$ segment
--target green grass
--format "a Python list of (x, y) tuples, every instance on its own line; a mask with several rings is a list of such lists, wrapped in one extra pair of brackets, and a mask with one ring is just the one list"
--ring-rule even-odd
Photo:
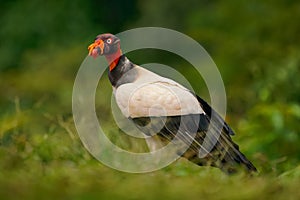
[[(28, 133), (20, 131), (10, 131), (2, 134), (0, 152), (1, 161), (0, 168), (0, 199), (125, 199), (181, 199), (185, 198), (198, 199), (300, 199), (300, 166), (280, 174), (273, 172), (263, 172), (252, 177), (242, 174), (229, 176), (216, 169), (196, 166), (184, 160), (179, 160), (167, 167), (158, 171), (142, 174), (131, 174), (120, 172), (105, 166), (97, 161), (84, 149), (75, 133), (74, 126), (70, 118), (64, 120), (59, 117), (50, 120), (48, 132), (41, 133)], [(20, 120), (16, 114), (14, 119), (17, 125)], [(261, 169), (260, 165), (256, 166)], [(46, 116), (44, 120), (48, 120)]]
[[(73, 123), (72, 116), (54, 116), (36, 107), (28, 110), (21, 110), (18, 98), (14, 101), (15, 111), (1, 117), (0, 134), (1, 138), (0, 153), (1, 160), (0, 165), (0, 193), (1, 199), (127, 199), (180, 199), (184, 198), (203, 199), (298, 199), (300, 195), (299, 189), (300, 183), (300, 166), (291, 166), (286, 170), (279, 164), (287, 162), (283, 160), (276, 161), (267, 159), (264, 155), (257, 153), (250, 157), (261, 172), (253, 177), (242, 174), (228, 176), (217, 169), (196, 166), (182, 159), (161, 170), (143, 174), (131, 174), (120, 172), (105, 166), (97, 161), (85, 150), (78, 137)], [(120, 134), (116, 127), (106, 125), (106, 130)], [(240, 146), (247, 146), (247, 141), (240, 140)]]

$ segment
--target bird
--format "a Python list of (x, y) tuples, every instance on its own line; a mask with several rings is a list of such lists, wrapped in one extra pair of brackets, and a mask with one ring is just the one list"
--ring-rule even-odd
[[(196, 94), (175, 81), (171, 79), (161, 76), (132, 62), (122, 53), (120, 39), (114, 35), (109, 33), (105, 33), (97, 36), (92, 44), (88, 45), (88, 55), (93, 57), (104, 56), (109, 64), (108, 77), (113, 89), (115, 100), (123, 115), (136, 125), (138, 129), (148, 136), (156, 136), (148, 146), (153, 149), (158, 148), (171, 142), (175, 142), (179, 141), (189, 145), (186, 149), (179, 148), (178, 155), (200, 166), (208, 166), (215, 167), (228, 174), (244, 171), (248, 173), (253, 173), (258, 172), (256, 168), (239, 149), (239, 147), (231, 138), (235, 133), (220, 115), (203, 99)], [(213, 131), (217, 132), (219, 127), (219, 136), (211, 149), (206, 150), (206, 156), (199, 156), (200, 149), (203, 148), (203, 142), (208, 133), (210, 125)]]

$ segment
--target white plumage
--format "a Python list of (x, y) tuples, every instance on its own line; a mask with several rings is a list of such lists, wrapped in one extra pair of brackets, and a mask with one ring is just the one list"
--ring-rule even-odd
[[(115, 95), (116, 101), (123, 114), (127, 117), (136, 118), (134, 117), (163, 116), (177, 116), (191, 114), (200, 114), (204, 113), (204, 112), (195, 96), (187, 89), (174, 81), (164, 77), (160, 76), (140, 67), (136, 66), (134, 74), (137, 72), (138, 79), (131, 83), (126, 83), (121, 85), (115, 89)], [(126, 73), (133, 73), (130, 71)]]

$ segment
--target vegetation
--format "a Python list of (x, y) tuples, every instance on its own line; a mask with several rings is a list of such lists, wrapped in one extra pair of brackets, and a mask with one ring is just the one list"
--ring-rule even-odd
[[(300, 82), (298, 77), (300, 73), (300, 40), (299, 35), (300, 5), (299, 1), (288, 0), (262, 1), (203, 1), (191, 0), (183, 2), (178, 0), (152, 1), (131, 0), (91, 1), (76, 0), (70, 1), (51, 1), (21, 0), (11, 1), (1, 0), (0, 29), (1, 46), (0, 52), (0, 199), (100, 199), (164, 199), (169, 198), (176, 199), (189, 198), (197, 199), (300, 199), (300, 125)], [(72, 88), (77, 71), (87, 54), (87, 47), (97, 34), (105, 32), (117, 33), (132, 28), (142, 26), (159, 26), (178, 30), (192, 37), (205, 47), (218, 66), (225, 84), (228, 102), (227, 120), (237, 134), (234, 139), (249, 158), (257, 167), (260, 173), (252, 178), (242, 174), (228, 176), (216, 169), (195, 166), (182, 159), (159, 171), (143, 174), (129, 174), (113, 170), (96, 161), (84, 148), (77, 135), (72, 116)], [(186, 63), (173, 55), (152, 50), (132, 52), (128, 56), (137, 63), (157, 62), (172, 66), (187, 78), (197, 93), (209, 101), (206, 89)], [(131, 148), (134, 142), (123, 137), (113, 120), (110, 108), (111, 91), (107, 78), (103, 77), (100, 81), (98, 89), (104, 92), (97, 96), (97, 114), (110, 138), (125, 148)]]

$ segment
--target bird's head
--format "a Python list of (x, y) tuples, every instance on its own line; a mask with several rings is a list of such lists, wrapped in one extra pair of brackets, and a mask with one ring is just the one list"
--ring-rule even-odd
[(105, 33), (107, 34), (101, 34), (97, 36), (95, 40), (88, 48), (89, 51), (89, 55), (95, 58), (99, 56), (104, 55), (109, 63), (109, 68), (111, 72), (115, 67), (116, 67), (121, 55), (122, 55), (122, 52), (120, 48), (120, 39), (113, 35), (109, 33)]
[(107, 34), (101, 34), (97, 36), (94, 42), (88, 47), (89, 53), (89, 55), (94, 57), (95, 58), (101, 55), (110, 56), (116, 53), (120, 50), (120, 39), (115, 36), (109, 33), (105, 33)]

